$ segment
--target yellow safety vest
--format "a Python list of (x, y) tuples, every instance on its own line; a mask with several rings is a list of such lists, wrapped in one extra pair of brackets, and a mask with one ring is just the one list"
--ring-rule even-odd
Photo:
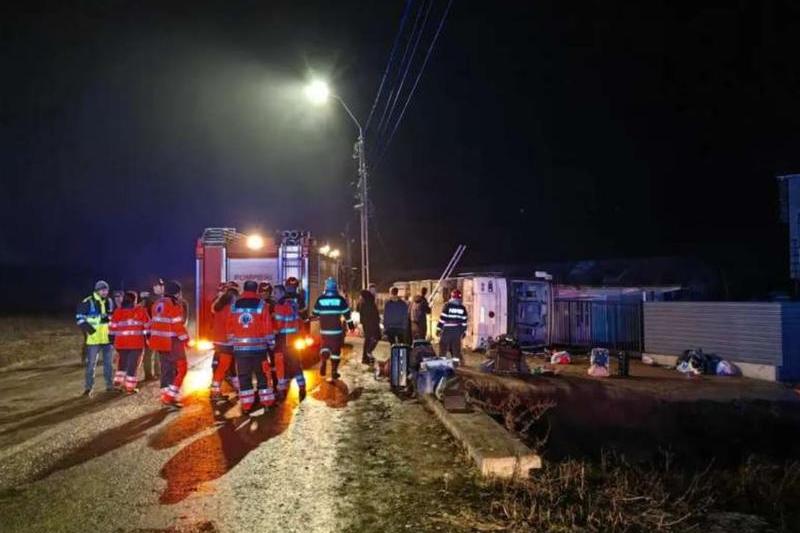
[(96, 292), (85, 298), (81, 303), (86, 304), (83, 312), (75, 315), (79, 325), (83, 320), (94, 328), (94, 333), (87, 335), (86, 341), (87, 345), (96, 345), (107, 344), (110, 342), (109, 335), (109, 329), (110, 309), (106, 309), (108, 300), (100, 297)]

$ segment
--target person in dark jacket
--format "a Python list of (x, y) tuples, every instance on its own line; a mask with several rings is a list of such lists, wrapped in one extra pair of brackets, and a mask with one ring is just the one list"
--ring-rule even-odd
[(410, 307), (411, 335), (412, 341), (419, 340), (425, 340), (427, 337), (427, 319), (431, 312), (430, 306), (426, 297), (427, 293), (427, 288), (423, 287), (420, 294), (415, 296)]
[[(160, 361), (158, 352), (150, 348), (149, 344), (145, 347), (143, 357), (144, 381), (152, 381), (160, 378)], [(148, 293), (147, 297), (141, 301), (147, 312), (148, 316), (152, 316), (152, 308), (155, 304), (164, 294), (164, 279), (158, 278), (154, 283), (152, 287), (152, 292)]]
[(439, 356), (444, 357), (449, 353), (453, 358), (457, 358), (463, 364), (462, 348), (461, 343), (466, 333), (468, 321), (468, 312), (462, 302), (462, 296), (461, 291), (457, 289), (453, 289), (450, 294), (450, 298), (443, 307), (437, 326), (437, 334), (440, 338), (439, 349)]
[(344, 325), (352, 332), (354, 327), (349, 306), (346, 300), (339, 294), (336, 280), (330, 276), (325, 282), (325, 290), (316, 301), (312, 312), (313, 316), (319, 319), (321, 339), (320, 354), (321, 359), (320, 372), (321, 377), (326, 374), (327, 360), (330, 359), (332, 364), (332, 381), (336, 381), (340, 377), (338, 372), (341, 356), (341, 350), (345, 336)]
[(409, 310), (406, 302), (399, 298), (397, 286), (390, 289), (391, 299), (385, 303), (383, 321), (385, 333), (388, 341), (392, 344), (404, 344), (408, 343), (406, 334), (409, 322)]
[(359, 314), (364, 336), (364, 343), (362, 357), (362, 363), (370, 365), (374, 363), (373, 351), (377, 345), (381, 336), (380, 327), (380, 317), (373, 293), (368, 290), (362, 290), (360, 294), (360, 298), (356, 309)]

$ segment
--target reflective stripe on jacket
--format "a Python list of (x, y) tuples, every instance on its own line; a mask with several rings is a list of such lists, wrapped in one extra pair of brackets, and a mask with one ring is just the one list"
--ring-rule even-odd
[[(100, 345), (109, 343), (109, 327), (110, 315), (113, 308), (113, 302), (107, 298), (102, 298), (95, 291), (93, 294), (83, 299), (77, 308), (76, 315), (76, 324), (86, 332), (86, 345)], [(89, 328), (93, 329), (94, 331), (87, 330)]]
[(467, 311), (460, 300), (452, 299), (444, 305), (437, 324), (437, 331), (442, 332), (443, 330), (456, 331), (462, 335), (466, 330), (468, 315)]
[(161, 297), (152, 307), (152, 315), (150, 321), (150, 346), (153, 350), (166, 352), (172, 350), (172, 339), (176, 338), (181, 341), (188, 341), (189, 337), (185, 326), (186, 318), (184, 311), (184, 306), (176, 299), (172, 297)]
[(244, 292), (241, 297), (231, 306), (226, 325), (226, 332), (228, 341), (232, 346), (235, 354), (239, 355), (256, 354), (265, 352), (274, 345), (273, 323), (266, 302), (253, 292)]
[(113, 312), (109, 326), (111, 334), (114, 336), (114, 346), (119, 350), (143, 349), (145, 345), (145, 335), (149, 333), (149, 318), (144, 308), (140, 306), (130, 308), (118, 308)]
[(347, 302), (342, 296), (337, 293), (331, 293), (325, 292), (316, 301), (312, 312), (314, 316), (318, 316), (320, 321), (320, 334), (326, 336), (331, 336), (340, 335), (343, 333), (342, 322), (343, 318), (347, 324), (348, 328), (353, 328), (353, 323), (351, 317), (351, 311)]
[(277, 302), (274, 307), (272, 316), (273, 320), (273, 326), (277, 335), (288, 335), (300, 332), (300, 315), (297, 308), (297, 303), (295, 299), (283, 297)]

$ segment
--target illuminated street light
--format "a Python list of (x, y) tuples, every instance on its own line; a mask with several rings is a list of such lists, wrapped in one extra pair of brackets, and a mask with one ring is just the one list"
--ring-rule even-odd
[(319, 248), (319, 253), (322, 255), (327, 256), (330, 252), (330, 246), (326, 244), (326, 245), (323, 246)]
[(335, 259), (339, 257), (340, 256), (340, 252), (338, 249), (334, 249), (329, 253), (329, 257)]
[(254, 250), (258, 250), (264, 247), (264, 240), (260, 235), (256, 234), (252, 234), (247, 237), (246, 244), (249, 249)]
[[(359, 204), (355, 206), (360, 211), (361, 241), (361, 266), (362, 288), (366, 289), (370, 283), (369, 252), (369, 210), (370, 206), (368, 198), (368, 175), (365, 150), (365, 144), (362, 126), (343, 99), (331, 91), (327, 83), (320, 80), (313, 80), (304, 89), (305, 95), (313, 104), (318, 105), (324, 104), (329, 98), (333, 98), (339, 102), (357, 127), (358, 133), (357, 141), (355, 146), (356, 152), (355, 156), (358, 160), (358, 196)], [(328, 247), (323, 255), (327, 255)]]
[(330, 91), (328, 85), (324, 81), (318, 80), (314, 80), (305, 87), (304, 92), (309, 101), (316, 105), (321, 105), (327, 102), (330, 95)]

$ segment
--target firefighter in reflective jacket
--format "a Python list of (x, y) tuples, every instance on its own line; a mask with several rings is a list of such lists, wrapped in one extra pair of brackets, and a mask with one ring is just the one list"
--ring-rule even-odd
[(328, 278), (325, 282), (325, 291), (316, 301), (312, 312), (315, 317), (319, 317), (321, 340), (320, 355), (321, 359), (320, 374), (325, 377), (328, 358), (332, 364), (332, 381), (340, 377), (338, 371), (345, 332), (343, 328), (342, 319), (343, 318), (349, 330), (353, 331), (355, 327), (351, 318), (351, 313), (348, 303), (338, 292), (337, 284), (335, 278)]
[(107, 391), (113, 391), (113, 365), (112, 358), (113, 352), (109, 335), (109, 329), (108, 325), (113, 308), (113, 302), (108, 298), (109, 286), (107, 282), (101, 280), (96, 282), (93, 293), (81, 301), (77, 308), (76, 315), (76, 323), (85, 335), (86, 366), (85, 375), (85, 388), (83, 396), (91, 397), (95, 378), (95, 369), (98, 357), (102, 352), (103, 362), (103, 372)]
[(164, 287), (164, 296), (155, 302), (151, 310), (150, 345), (153, 350), (158, 352), (161, 365), (161, 400), (164, 405), (170, 407), (181, 407), (178, 398), (182, 383), (187, 371), (186, 346), (189, 340), (186, 325), (185, 305), (181, 298), (181, 285), (175, 281), (168, 281)]
[(253, 388), (253, 375), (256, 379), (258, 400), (262, 407), (272, 406), (276, 400), (271, 384), (271, 369), (267, 355), (270, 348), (274, 346), (274, 338), (272, 322), (267, 303), (257, 295), (258, 282), (248, 280), (244, 283), (242, 296), (232, 305), (227, 319), (226, 332), (234, 354), (240, 386), (239, 397), (243, 414), (264, 414), (256, 405), (256, 392)]
[(119, 361), (114, 383), (120, 385), (124, 382), (125, 391), (129, 394), (137, 393), (138, 371), (145, 346), (145, 338), (149, 333), (149, 317), (144, 307), (138, 305), (136, 292), (128, 291), (123, 296), (121, 307), (115, 309), (112, 315), (110, 325), (110, 331), (114, 338), (114, 345), (119, 355)]
[(214, 348), (214, 353), (212, 361), (212, 367), (213, 375), (211, 387), (211, 397), (212, 401), (222, 400), (221, 387), (222, 381), (233, 371), (230, 380), (234, 388), (238, 391), (238, 378), (235, 374), (235, 369), (233, 363), (233, 349), (227, 338), (227, 320), (232, 306), (238, 295), (238, 291), (236, 287), (226, 282), (219, 287), (219, 294), (212, 304), (212, 332)]
[[(273, 290), (273, 294), (277, 299), (273, 309), (273, 318), (276, 331), (276, 344), (273, 356), (273, 372), (277, 379), (278, 394), (281, 399), (285, 398), (292, 376), (297, 382), (300, 402), (306, 398), (306, 384), (302, 370), (302, 365), (298, 355), (292, 352), (294, 340), (302, 336), (302, 325), (297, 297), (297, 293), (287, 294), (284, 286), (278, 285)], [(287, 285), (291, 284), (293, 278), (287, 279)]]
[(466, 309), (462, 303), (462, 295), (460, 290), (456, 289), (451, 292), (451, 296), (448, 302), (444, 305), (437, 324), (437, 334), (440, 338), (439, 349), (439, 354), (442, 358), (449, 352), (453, 358), (457, 358), (463, 363), (461, 348), (461, 342), (466, 333), (468, 314)]
[(300, 319), (300, 331), (303, 333), (308, 333), (309, 329), (309, 319), (308, 304), (305, 293), (300, 287), (300, 281), (295, 277), (289, 277), (286, 281), (284, 289), (287, 297), (291, 298), (295, 301), (297, 313)]

